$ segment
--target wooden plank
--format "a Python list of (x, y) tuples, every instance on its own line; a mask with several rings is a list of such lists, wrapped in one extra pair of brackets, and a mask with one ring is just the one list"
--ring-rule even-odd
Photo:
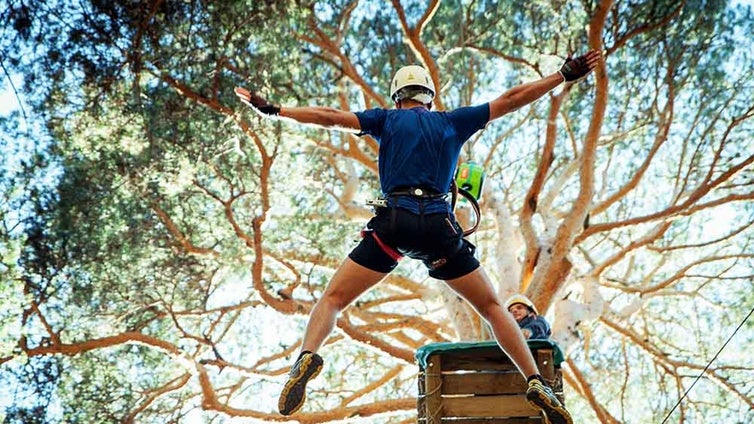
[(440, 355), (431, 355), (428, 359), (428, 363), (426, 369), (424, 379), (425, 390), (424, 403), (424, 415), (427, 420), (427, 424), (441, 424), (443, 415), (442, 382), (442, 359)]
[(425, 402), (425, 372), (423, 369), (419, 372), (417, 381), (418, 383), (417, 409), (417, 413), (420, 420), (425, 418), (425, 413), (426, 409)]
[(537, 416), (539, 411), (531, 407), (527, 402), (524, 395), (500, 395), (496, 396), (478, 396), (456, 397), (445, 397), (442, 399), (443, 403), (443, 413), (445, 417), (522, 417)]
[(484, 358), (479, 358), (471, 360), (468, 360), (464, 358), (451, 358), (447, 359), (444, 359), (444, 366), (443, 371), (508, 371), (517, 370), (516, 366), (509, 362), (508, 363)]
[(444, 369), (448, 369), (446, 364), (470, 362), (478, 360), (483, 361), (488, 361), (496, 363), (505, 363), (512, 364), (511, 360), (508, 357), (497, 345), (484, 347), (479, 347), (468, 349), (449, 351), (437, 352), (443, 357)]
[(550, 349), (540, 349), (535, 352), (535, 359), (541, 375), (548, 381), (551, 381), (555, 379), (555, 375), (553, 355), (553, 351)]
[(498, 348), (485, 348), (483, 349), (476, 349), (459, 352), (443, 352), (443, 371), (449, 371), (470, 370), (474, 371), (493, 370), (504, 371), (517, 369), (510, 359)]
[(526, 381), (518, 371), (511, 370), (506, 372), (480, 372), (458, 373), (443, 373), (443, 394), (448, 395), (470, 394), (485, 395), (510, 394), (521, 394), (526, 392), (527, 386)]

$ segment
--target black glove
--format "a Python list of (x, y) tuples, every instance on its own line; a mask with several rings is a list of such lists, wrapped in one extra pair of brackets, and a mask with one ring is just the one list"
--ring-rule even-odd
[(247, 104), (261, 113), (268, 115), (278, 115), (280, 112), (280, 107), (269, 103), (267, 100), (258, 95), (243, 88), (237, 87), (235, 93), (241, 101)]
[(585, 54), (574, 59), (569, 56), (559, 71), (567, 82), (578, 80), (588, 74), (591, 70)]

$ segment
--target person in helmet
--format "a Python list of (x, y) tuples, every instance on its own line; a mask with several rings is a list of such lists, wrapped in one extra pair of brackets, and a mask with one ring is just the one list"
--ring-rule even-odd
[(539, 315), (535, 306), (528, 297), (518, 294), (509, 298), (506, 302), (505, 307), (511, 314), (518, 325), (525, 339), (548, 339), (551, 334), (550, 326), (546, 319)]
[(379, 144), (378, 157), (379, 181), (384, 200), (362, 232), (362, 239), (335, 272), (326, 289), (311, 311), (299, 356), (291, 368), (277, 405), (282, 415), (292, 415), (304, 405), (306, 384), (322, 370), (324, 360), (317, 352), (333, 329), (339, 313), (393, 270), (403, 256), (420, 260), (426, 265), (430, 276), (441, 280), (469, 302), (490, 325), (497, 341), (529, 382), (527, 398), (531, 404), (543, 410), (550, 423), (572, 423), (570, 415), (542, 380), (532, 355), (516, 323), (497, 299), (491, 280), (475, 257), (475, 246), (465, 239), (448, 200), (453, 174), (462, 146), (472, 135), (490, 122), (533, 102), (564, 82), (574, 82), (586, 76), (601, 60), (600, 51), (591, 51), (582, 56), (567, 59), (559, 71), (539, 80), (515, 86), (489, 102), (448, 111), (431, 111), (432, 102), (437, 94), (435, 81), (423, 67), (413, 65), (399, 69), (390, 83), (390, 95), (395, 105), (394, 109), (378, 108), (355, 112), (326, 107), (283, 107), (272, 104), (258, 94), (241, 87), (235, 89), (236, 96), (263, 117), (282, 118), (300, 123), (369, 135)]

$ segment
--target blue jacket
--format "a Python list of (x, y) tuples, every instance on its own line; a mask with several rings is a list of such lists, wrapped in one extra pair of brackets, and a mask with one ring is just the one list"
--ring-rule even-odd
[(550, 326), (546, 319), (538, 315), (530, 314), (530, 315), (521, 320), (518, 324), (521, 329), (526, 329), (531, 332), (530, 339), (548, 339), (551, 335), (551, 331)]

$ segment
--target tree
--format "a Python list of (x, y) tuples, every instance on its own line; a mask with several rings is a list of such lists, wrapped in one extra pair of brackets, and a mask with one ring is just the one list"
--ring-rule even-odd
[[(500, 286), (501, 297), (522, 290), (553, 319), (555, 337), (569, 355), (565, 371), (568, 406), (585, 422), (660, 422), (699, 375), (703, 376), (672, 416), (678, 420), (751, 421), (753, 367), (741, 358), (752, 341), (749, 320), (719, 357), (714, 355), (747, 315), (754, 299), (752, 284), (753, 113), (750, 48), (751, 9), (720, 2), (448, 2), (242, 2), (33, 3), (9, 0), (2, 16), (4, 69), (24, 75), (23, 95), (44, 142), (25, 155), (23, 170), (4, 169), (3, 239), (3, 324), (0, 360), (10, 385), (29, 375), (40, 382), (30, 399), (8, 410), (6, 421), (21, 422), (48, 402), (61, 406), (47, 410), (46, 422), (178, 422), (198, 415), (219, 423), (239, 416), (281, 422), (271, 403), (298, 348), (305, 317), (370, 213), (362, 201), (377, 194), (375, 141), (258, 119), (233, 98), (234, 85), (250, 86), (282, 104), (318, 104), (354, 110), (390, 106), (385, 87), (394, 69), (409, 62), (425, 65), (440, 88), (434, 107), (440, 110), (485, 101), (511, 85), (552, 72), (565, 56), (597, 47), (605, 52), (605, 65), (580, 84), (563, 86), (541, 101), (483, 130), (469, 143), (464, 155), (486, 167), (487, 184), (482, 202), (484, 221), (473, 241)], [(387, 422), (412, 422), (415, 418), (413, 350), (427, 342), (484, 337), (484, 328), (467, 308), (446, 310), (440, 283), (428, 281), (420, 265), (407, 263), (343, 314), (325, 348), (326, 374), (315, 381), (300, 422), (329, 422), (359, 416)]]

